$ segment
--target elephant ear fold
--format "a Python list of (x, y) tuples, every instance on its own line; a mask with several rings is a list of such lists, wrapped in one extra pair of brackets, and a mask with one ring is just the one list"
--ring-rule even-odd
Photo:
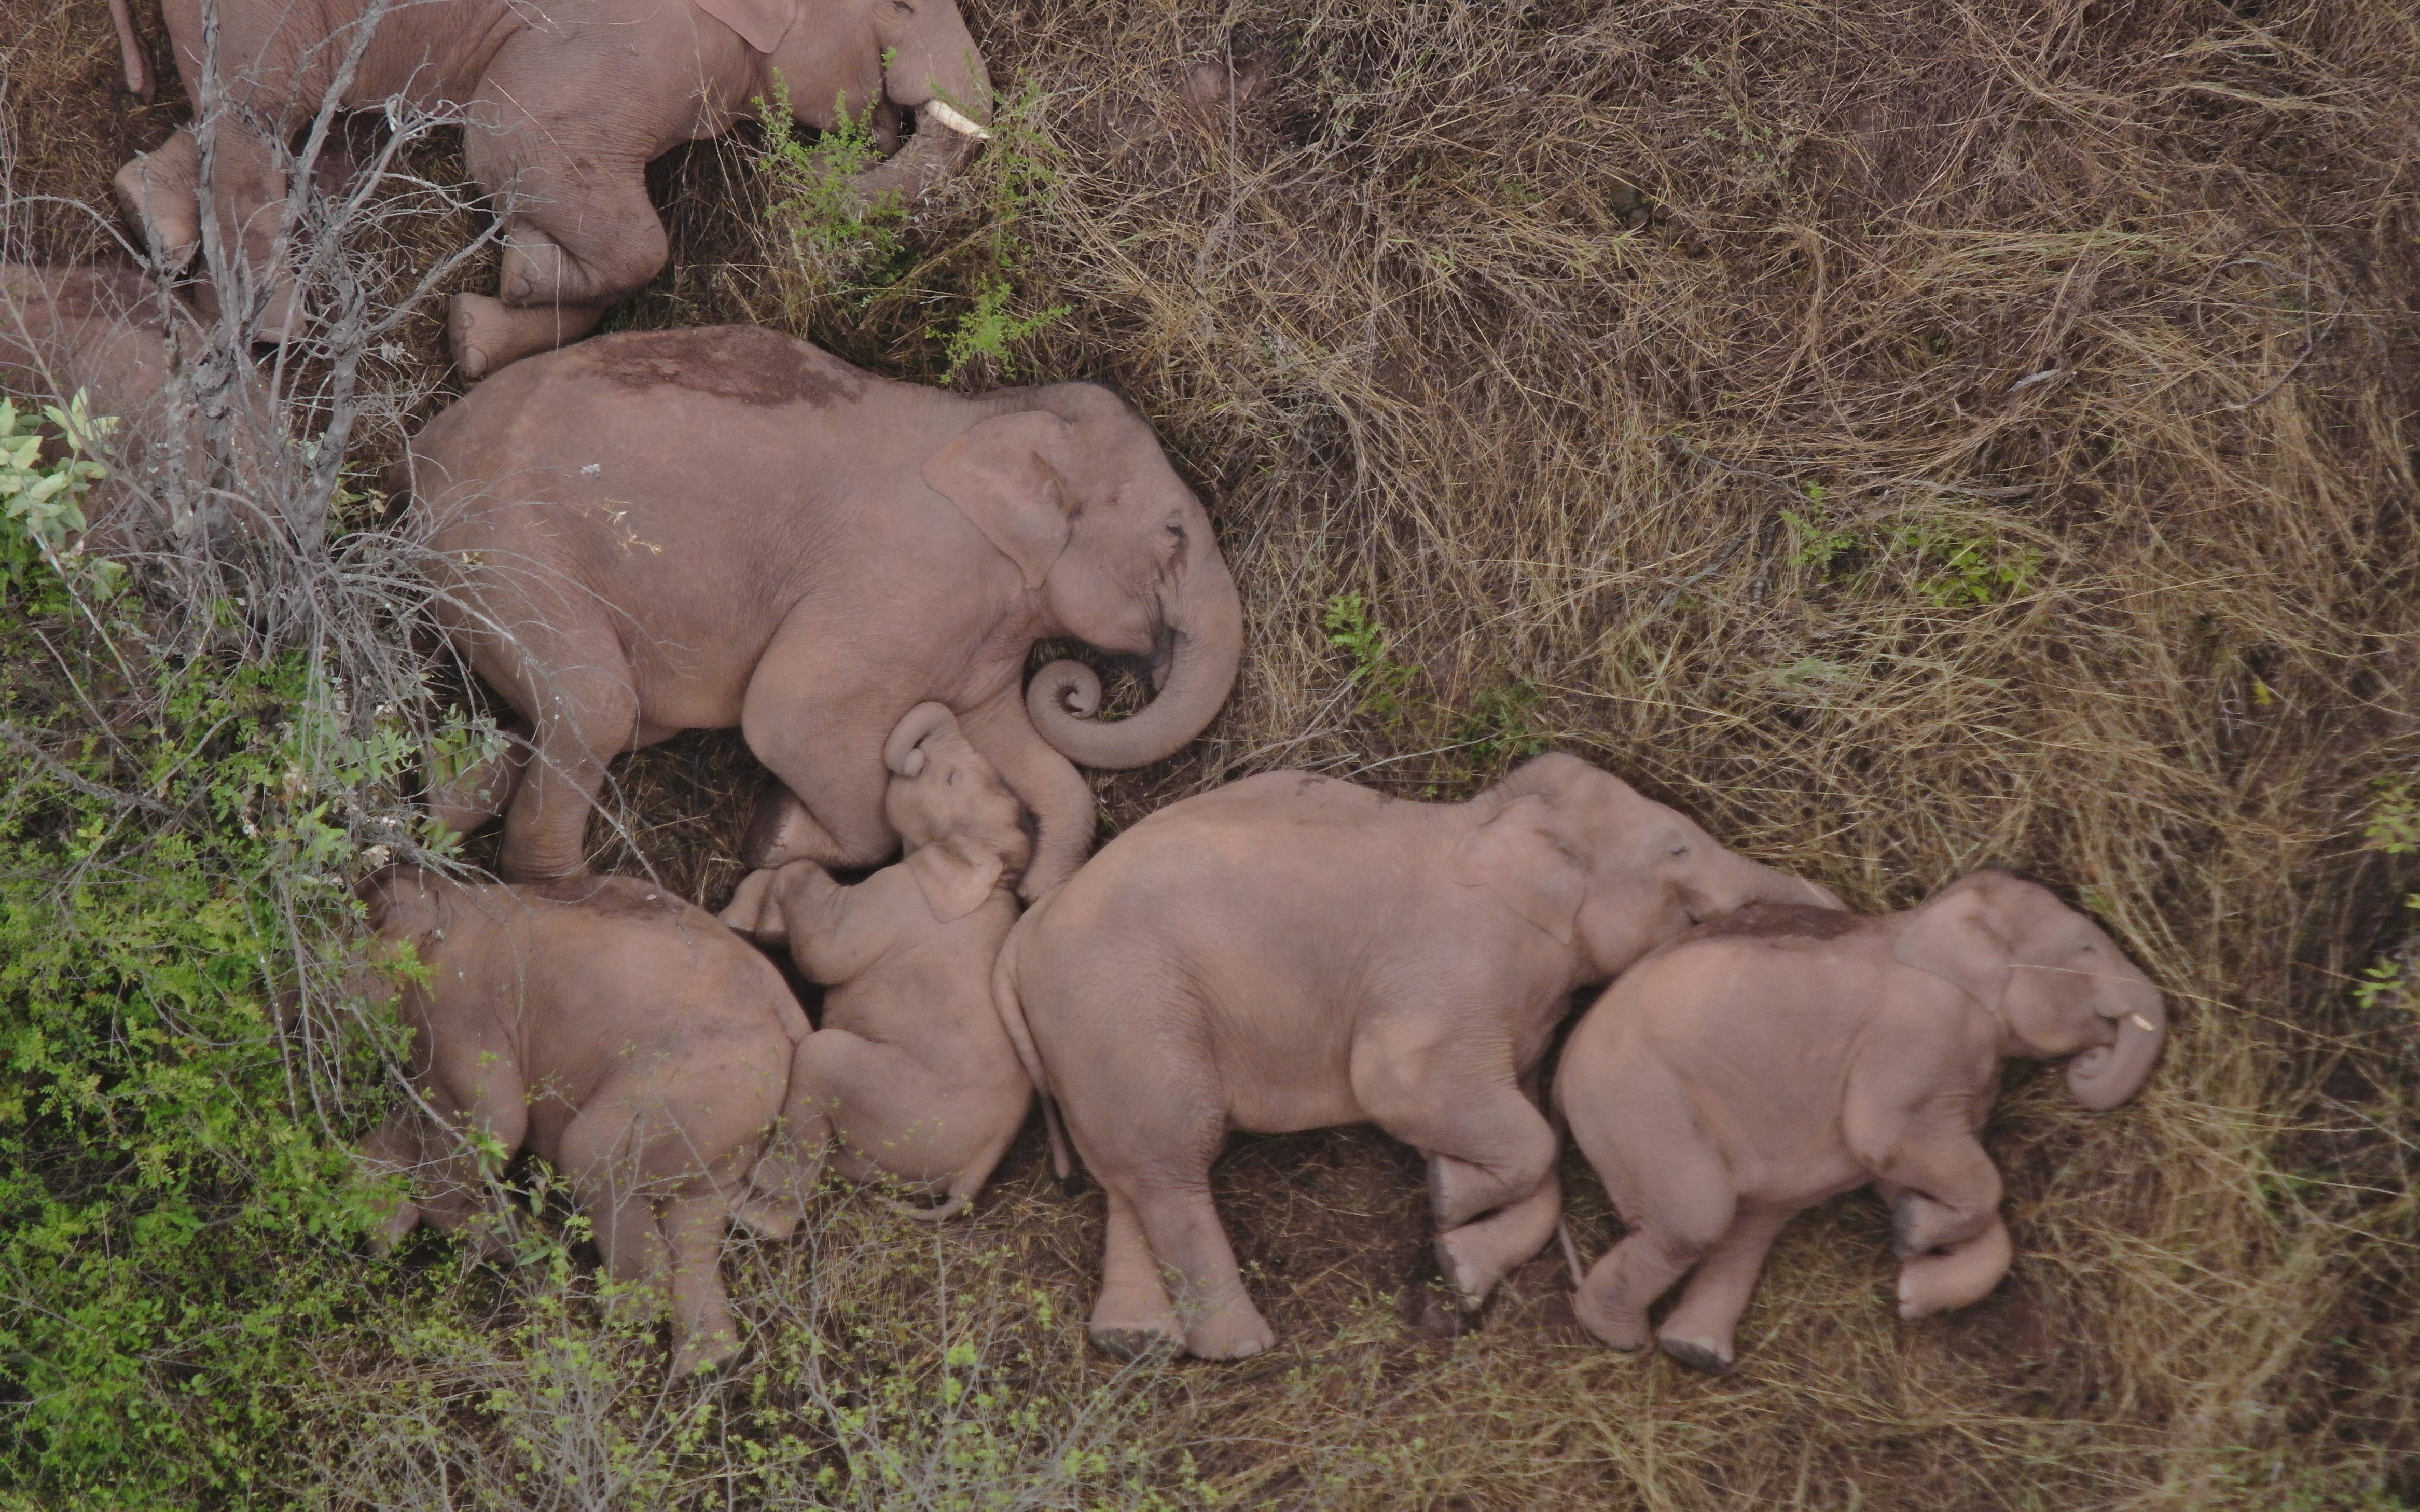
[(1450, 875), (1460, 886), (1485, 889), (1532, 925), (1564, 945), (1572, 944), (1587, 882), (1579, 859), (1564, 846), (1551, 826), (1552, 810), (1542, 797), (1525, 796), (1506, 805), (1500, 812), (1467, 835), (1457, 847), (1450, 862)]
[(756, 53), (769, 54), (774, 51), (795, 21), (797, 13), (796, 0), (693, 0), (699, 8), (734, 30)]
[(1065, 467), (1071, 454), (1075, 426), (1047, 412), (1032, 411), (992, 418), (977, 424), (924, 461), (920, 471), (926, 484), (949, 499), (1018, 568), (1028, 589), (1039, 588), (1067, 546), (1071, 532)]
[(989, 898), (1004, 872), (1004, 864), (999, 856), (968, 856), (958, 853), (947, 843), (930, 843), (911, 852), (904, 862), (937, 921), (948, 923), (972, 913)]
[(1919, 907), (1894, 943), (1893, 957), (1900, 964), (1949, 983), (1994, 1012), (2000, 1011), (2011, 974), (2011, 944), (1990, 917), (1988, 898), (1970, 888), (1935, 899)]

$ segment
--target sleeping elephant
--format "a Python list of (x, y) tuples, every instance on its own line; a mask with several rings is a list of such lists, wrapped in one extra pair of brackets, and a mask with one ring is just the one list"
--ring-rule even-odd
[[(401, 984), (398, 1015), (411, 1030), (411, 1095), (371, 1134), (365, 1152), (377, 1167), (411, 1178), (411, 1194), (390, 1213), (376, 1238), (390, 1248), (425, 1220), (494, 1245), (491, 1171), (525, 1146), (557, 1167), (587, 1217), (609, 1273), (670, 1304), (677, 1373), (712, 1367), (738, 1352), (737, 1326), (718, 1273), (724, 1229), (733, 1217), (760, 1227), (768, 1217), (748, 1211), (746, 1188), (785, 1095), (792, 1054), (810, 1027), (776, 967), (703, 911), (639, 877), (591, 877), (535, 887), (469, 886), (431, 873), (391, 867), (359, 888), (390, 961), (409, 943), (418, 972)], [(355, 987), (365, 998), (396, 994)]]
[[(280, 340), (291, 330), (290, 284), (274, 265), (287, 199), (279, 142), (304, 130), (333, 89), (341, 110), (375, 109), (391, 100), (466, 112), (466, 168), (505, 217), (499, 297), (455, 295), (448, 332), (457, 363), (469, 379), (588, 332), (610, 305), (644, 286), (667, 261), (666, 231), (646, 195), (645, 164), (681, 143), (716, 135), (783, 91), (799, 122), (823, 130), (872, 110), (878, 144), (895, 147), (905, 113), (917, 112), (910, 146), (859, 177), (861, 194), (915, 193), (972, 158), (993, 110), (985, 67), (954, 0), (555, 0), (542, 8), (498, 0), (214, 0), (221, 92), (237, 112), (214, 131), (214, 196), (223, 236), (268, 300), (262, 339)], [(191, 127), (119, 170), (116, 190), (160, 255), (180, 263), (200, 241), (199, 147)], [(204, 0), (165, 0), (177, 63), (197, 109), (204, 111)], [(123, 0), (112, 0), (132, 89), (148, 92), (148, 69)], [(368, 39), (349, 79), (343, 70), (365, 29)]]
[(1372, 1121), (1425, 1154), (1442, 1269), (1467, 1309), (1550, 1240), (1559, 1214), (1556, 1134), (1528, 1094), (1549, 1038), (1577, 986), (1603, 981), (1699, 919), (1759, 901), (1833, 904), (1823, 889), (1728, 852), (1690, 821), (1575, 757), (1546, 755), (1462, 805), (1417, 804), (1299, 771), (1262, 775), (1161, 809), (1111, 841), (1073, 881), (1029, 910), (1003, 948), (994, 989), (1004, 1021), (1109, 1200), (1104, 1273), (1091, 1336), (1111, 1353), (1178, 1345), (1199, 1357), (1239, 1358), (1267, 1348), (1274, 1335), (1246, 1292), (1209, 1194), (1207, 1172), (1230, 1130), (1273, 1133)]
[(1687, 1273), (1683, 1298), (1656, 1332), (1665, 1352), (1696, 1368), (1725, 1369), (1733, 1361), (1735, 1330), (1769, 1247), (1792, 1213), (1871, 1181), (1894, 1209), (1900, 1317), (1912, 1319), (1978, 1301), (1998, 1284), (2011, 1258), (1997, 1170), (1977, 1137), (1994, 1099), (2003, 1057), (2068, 1057), (2067, 1088), (2086, 1109), (2112, 1109), (2139, 1091), (2159, 1056), (2166, 1022), (2160, 991), (2097, 926), (2040, 886), (1993, 869), (1960, 880), (1914, 910), (1881, 918), (1765, 906), (1709, 923), (1623, 974), (1573, 1031), (1557, 1070), (1556, 1100), (1630, 1231), (1581, 1280), (1575, 1311), (1592, 1334), (1621, 1350), (1646, 1343), (1649, 1304)]
[(967, 1210), (1022, 1127), (1033, 1092), (992, 1002), (991, 977), (1000, 946), (1019, 915), (1014, 887), (1031, 855), (1030, 816), (938, 703), (912, 709), (885, 747), (892, 776), (886, 808), (907, 848), (903, 859), (849, 887), (809, 860), (745, 878), (721, 918), (762, 945), (786, 944), (801, 975), (827, 988), (819, 1026), (795, 1051), (783, 1115), (786, 1150), (760, 1161), (752, 1185), (789, 1214), (811, 1190), (826, 1158), (859, 1182), (889, 1178), (945, 1194), (936, 1206), (892, 1205), (920, 1221), (939, 1222)]
[[(1196, 736), (1226, 700), (1241, 653), (1241, 606), (1201, 502), (1174, 471), (1148, 423), (1108, 389), (1076, 382), (964, 395), (865, 375), (809, 344), (752, 327), (612, 334), (515, 365), (439, 415), (411, 445), (404, 482), (429, 535), (443, 622), (473, 670), (531, 722), (535, 754), (518, 783), (495, 781), (480, 802), (440, 793), (438, 818), (461, 832), (505, 806), (504, 874), (517, 879), (564, 874), (582, 866), (583, 827), (611, 757), (686, 729), (737, 726), (789, 796), (750, 847), (752, 866), (808, 858), (835, 869), (878, 864), (899, 841), (885, 815), (885, 741), (914, 704), (939, 702), (1040, 823), (1024, 894), (1037, 897), (1071, 873), (1091, 841), (1093, 795), (1073, 764), (1123, 769), (1161, 760)], [(1030, 647), (1065, 636), (1140, 664), (1157, 696), (1122, 721), (1096, 720), (1099, 682), (1080, 662), (1052, 663), (1023, 687)]]

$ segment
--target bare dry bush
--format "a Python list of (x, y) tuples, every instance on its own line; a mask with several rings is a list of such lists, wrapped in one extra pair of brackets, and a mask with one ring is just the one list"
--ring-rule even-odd
[[(623, 324), (754, 319), (809, 335), (859, 363), (937, 379), (980, 292), (1004, 283), (1009, 315), (1069, 312), (1005, 347), (1021, 376), (1100, 378), (1140, 403), (1203, 489), (1249, 604), (1251, 638), (1237, 697), (1175, 763), (1099, 784), (1116, 822), (1207, 785), (1275, 766), (1311, 766), (1406, 795), (1463, 795), (1539, 741), (1579, 751), (1864, 906), (1899, 906), (1986, 860), (2025, 867), (2100, 913), (2175, 995), (2170, 1054), (2142, 1100), (2088, 1117), (2063, 1103), (2053, 1078), (2014, 1071), (1988, 1138), (2009, 1179), (2017, 1269), (1994, 1298), (1963, 1315), (1901, 1326), (1888, 1315), (1885, 1223), (1865, 1200), (1795, 1225), (1760, 1290), (1734, 1374), (1707, 1381), (1574, 1342), (1544, 1259), (1518, 1275), (1486, 1328), (1450, 1346), (1405, 1319), (1423, 1225), (1411, 1166), (1361, 1131), (1245, 1142), (1216, 1179), (1253, 1282), (1282, 1344), (1248, 1366), (1189, 1366), (1129, 1383), (1120, 1443), (1179, 1490), (1178, 1445), (1223, 1501), (1301, 1506), (2388, 1506), (2420, 1496), (2420, 1287), (2412, 1205), (2420, 1022), (2399, 993), (2350, 998), (2347, 985), (2407, 918), (2408, 863), (2365, 840), (2381, 780), (2420, 766), (2420, 541), (2413, 532), (2420, 23), (2393, 0), (1868, 0), (1836, 6), (969, 3), (1010, 101), (1001, 143), (903, 228), (895, 252), (804, 259), (745, 143), (705, 144), (657, 168), (673, 267)], [(867, 1496), (831, 1424), (878, 1399), (882, 1380), (934, 1381), (959, 1335), (1030, 1318), (1037, 1288), (1052, 1310), (1029, 1360), (992, 1366), (1057, 1401), (1112, 1388), (1077, 1344), (1097, 1240), (1097, 1203), (1047, 1196), (1028, 1148), (970, 1225), (886, 1250), (896, 1234), (857, 1203), (830, 1211), (814, 1249), (735, 1257), (741, 1308), (758, 1322), (764, 1362), (692, 1397), (659, 1388), (645, 1340), (623, 1340), (582, 1365), (612, 1390), (591, 1412), (515, 1337), (556, 1295), (527, 1275), (426, 1282), (399, 1318), (393, 1349), (332, 1360), (315, 1411), (361, 1427), (308, 1447), (314, 1498), (401, 1503), (480, 1486), (496, 1504), (582, 1500), (518, 1458), (548, 1412), (613, 1423), (663, 1478), (609, 1502), (813, 1504)], [(620, 768), (618, 867), (645, 862), (696, 900), (717, 903), (737, 875), (737, 839), (756, 770), (730, 734), (690, 736)], [(52, 97), (90, 100), (91, 117), (23, 126), (22, 184), (97, 202), (127, 131), (165, 129), (153, 111), (113, 123), (100, 9), (35, 5)], [(890, 1334), (854, 1367), (803, 1377), (787, 1319), (819, 1295)], [(1567, 1169), (1584, 1247), (1614, 1232), (1591, 1178)], [(404, 1318), (495, 1319), (420, 1350)], [(425, 311), (406, 335), (411, 373), (434, 376)]]

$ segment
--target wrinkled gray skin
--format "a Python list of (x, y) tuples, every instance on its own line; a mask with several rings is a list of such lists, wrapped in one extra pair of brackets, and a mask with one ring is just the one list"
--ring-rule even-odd
[[(1024, 892), (1034, 897), (1072, 872), (1092, 839), (1093, 795), (1073, 764), (1123, 768), (1163, 759), (1195, 736), (1224, 702), (1241, 653), (1241, 607), (1201, 502), (1172, 470), (1149, 424), (1110, 392), (1064, 383), (966, 396), (865, 375), (810, 345), (752, 327), (608, 335), (515, 365), (443, 412), (412, 441), (404, 483), (435, 548), (441, 619), (479, 675), (532, 722), (536, 753), (522, 779), (490, 768), (434, 795), (439, 820), (464, 833), (506, 803), (503, 872), (516, 879), (565, 874), (582, 866), (583, 827), (611, 758), (684, 729), (737, 726), (786, 791), (748, 847), (752, 866), (809, 859), (838, 870), (880, 864), (899, 841), (885, 815), (884, 742), (911, 706), (936, 701), (956, 713), (966, 737), (1040, 821)], [(1053, 663), (1025, 687), (1026, 656), (1036, 640), (1065, 636), (1146, 665), (1157, 696), (1124, 720), (1094, 720), (1099, 683), (1080, 663)]]
[(1018, 1134), (1033, 1091), (991, 1000), (991, 975), (1000, 947), (1019, 914), (1014, 887), (1031, 856), (1028, 812), (938, 703), (911, 710), (884, 752), (892, 772), (886, 810), (908, 848), (903, 860), (846, 887), (811, 860), (750, 873), (721, 918), (763, 944), (786, 943), (801, 974), (827, 987), (819, 1028), (797, 1046), (783, 1123), (790, 1151), (760, 1162), (753, 1187), (790, 1213), (813, 1188), (825, 1153), (854, 1181), (890, 1180), (946, 1191), (946, 1200), (932, 1208), (892, 1204), (909, 1216), (937, 1223), (965, 1210)]
[[(504, 214), (500, 296), (456, 295), (448, 329), (458, 364), (471, 379), (587, 333), (609, 306), (646, 285), (667, 260), (666, 232), (645, 192), (645, 164), (681, 143), (718, 135), (783, 86), (799, 121), (824, 130), (872, 109), (878, 145), (895, 147), (906, 112), (920, 112), (911, 146), (858, 180), (861, 194), (915, 193), (970, 161), (993, 106), (984, 64), (952, 0), (217, 0), (219, 72), (225, 99), (273, 133), (265, 136), (228, 118), (215, 133), (214, 199), (223, 236), (270, 301), (261, 337), (280, 341), (292, 330), (291, 285), (272, 266), (287, 196), (272, 137), (299, 135), (334, 88), (341, 110), (376, 110), (390, 100), (466, 111), (465, 166)], [(158, 254), (180, 267), (200, 242), (199, 146), (190, 129), (119, 170), (116, 191)], [(203, 0), (164, 0), (178, 69), (198, 108), (203, 87)], [(148, 97), (150, 72), (122, 0), (112, 0), (132, 89)], [(365, 24), (372, 26), (356, 71), (338, 87), (348, 54)]]
[(413, 1196), (390, 1215), (380, 1237), (390, 1247), (424, 1220), (452, 1231), (471, 1226), (491, 1249), (500, 1238), (488, 1226), (493, 1187), (466, 1134), (484, 1133), (505, 1153), (531, 1148), (567, 1179), (613, 1278), (670, 1301), (677, 1371), (710, 1368), (738, 1352), (737, 1330), (717, 1270), (727, 1219), (757, 1217), (738, 1204), (781, 1108), (794, 1048), (810, 1027), (775, 966), (711, 917), (640, 878), (590, 876), (539, 887), (468, 886), (408, 869), (390, 869), (363, 886), (372, 919), (390, 947), (409, 941), (427, 979), (402, 986), (398, 1012), (414, 1033), (410, 1074), (420, 1100), (405, 1102), (369, 1139), (366, 1152), (374, 1164), (412, 1177)]
[(1580, 1283), (1575, 1311), (1592, 1334), (1621, 1350), (1647, 1342), (1649, 1304), (1686, 1274), (1686, 1291), (1656, 1334), (1666, 1353), (1699, 1369), (1729, 1367), (1737, 1324), (1771, 1242), (1794, 1211), (1871, 1182), (1895, 1211), (1900, 1316), (1911, 1319), (1977, 1302), (1999, 1283), (2011, 1258), (1998, 1173), (1978, 1140), (2007, 1057), (2068, 1057), (2067, 1086), (2084, 1107), (2105, 1111), (2137, 1092), (2158, 1058), (2167, 1022), (2159, 990), (2097, 926), (2040, 887), (2001, 871), (1969, 875), (1912, 911), (1876, 918), (1798, 908), (1760, 908), (1710, 923), (1624, 973), (1572, 1032), (1558, 1066), (1556, 1100), (1629, 1229)]
[(1415, 804), (1307, 773), (1266, 774), (1168, 807), (1130, 828), (1019, 923), (1001, 953), (997, 993), (1003, 1017), (1109, 1200), (1104, 1274), (1091, 1335), (1104, 1350), (1125, 1354), (1176, 1344), (1203, 1358), (1241, 1358), (1269, 1347), (1274, 1335), (1247, 1295), (1209, 1195), (1207, 1172), (1230, 1130), (1273, 1133), (1372, 1121), (1427, 1155), (1441, 1265), (1466, 1307), (1476, 1309), (1505, 1273), (1548, 1242), (1559, 1213), (1555, 1134), (1526, 1089), (1575, 988), (1606, 980), (1699, 919), (1759, 901), (1834, 903), (1823, 889), (1729, 853), (1691, 822), (1583, 761), (1549, 754), (1464, 805)]

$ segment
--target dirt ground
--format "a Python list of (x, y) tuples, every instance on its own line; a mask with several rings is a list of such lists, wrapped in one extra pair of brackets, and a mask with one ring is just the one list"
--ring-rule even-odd
[[(1986, 860), (2022, 865), (2091, 907), (2170, 991), (2177, 1030), (2152, 1088), (2124, 1112), (2083, 1114), (2038, 1067), (2014, 1066), (1987, 1138), (2007, 1177), (2017, 1268), (1984, 1304), (1914, 1326), (1891, 1317), (1886, 1223), (1869, 1196), (1839, 1201), (1784, 1235), (1725, 1378), (1601, 1350), (1575, 1330), (1551, 1253), (1458, 1340), (1434, 1326), (1417, 1160), (1367, 1130), (1241, 1141), (1218, 1169), (1218, 1200), (1281, 1345), (1247, 1366), (1184, 1365), (1156, 1383), (1149, 1443), (1185, 1446), (1231, 1504), (1463, 1507), (2359, 1507), (2420, 1504), (2420, 1301), (2412, 1178), (2420, 1118), (2420, 983), (2355, 998), (2352, 980), (2404, 941), (2414, 870), (2372, 827), (2420, 769), (2420, 18), (2399, 0), (1850, 0), (1846, 3), (967, 0), (1009, 124), (970, 177), (918, 212), (879, 278), (788, 242), (746, 134), (657, 164), (675, 258), (617, 325), (752, 320), (798, 332), (882, 373), (938, 380), (951, 331), (993, 280), (1019, 313), (1065, 312), (954, 381), (1097, 378), (1139, 403), (1208, 501), (1245, 594), (1250, 643), (1233, 701), (1199, 744), (1160, 768), (1097, 779), (1110, 825), (1251, 771), (1307, 766), (1411, 796), (1464, 797), (1533, 748), (1578, 751), (1689, 812), (1728, 843), (1876, 908), (1900, 906)], [(20, 216), (11, 255), (95, 256), (113, 169), (172, 128), (179, 106), (129, 102), (100, 0), (0, 0), (11, 192), (81, 202)], [(733, 733), (687, 735), (622, 765), (609, 865), (645, 865), (710, 907), (727, 895), (757, 771)], [(1098, 1197), (1058, 1195), (1030, 1134), (970, 1224), (917, 1242), (975, 1268), (974, 1294), (1038, 1288), (1078, 1334), (1098, 1244)], [(1576, 1160), (1565, 1171), (1585, 1253), (1618, 1230)], [(743, 1260), (742, 1306), (788, 1284), (782, 1259)], [(411, 344), (426, 378), (445, 383), (434, 305)], [(931, 1283), (903, 1262), (884, 1282), (921, 1307)]]

